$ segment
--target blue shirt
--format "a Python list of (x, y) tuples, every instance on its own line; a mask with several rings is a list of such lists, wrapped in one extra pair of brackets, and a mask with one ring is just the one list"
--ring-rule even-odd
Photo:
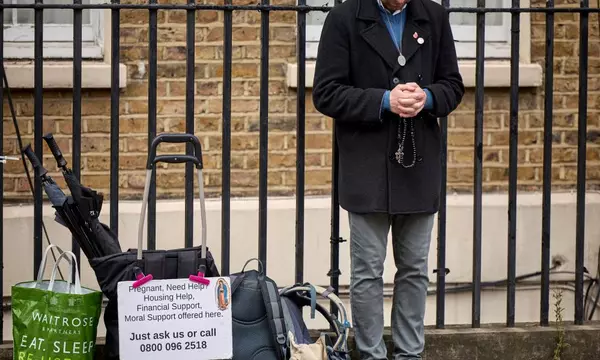
[[(396, 46), (400, 49), (406, 20), (406, 16), (405, 5), (404, 9), (395, 11), (393, 14), (383, 6), (381, 0), (377, 0), (381, 15), (391, 36), (396, 42)], [(424, 105), (424, 109), (431, 110), (433, 106), (433, 100), (431, 92), (427, 89), (423, 89), (426, 94), (426, 101)], [(390, 90), (387, 90), (383, 97), (382, 106), (383, 110), (390, 111)]]

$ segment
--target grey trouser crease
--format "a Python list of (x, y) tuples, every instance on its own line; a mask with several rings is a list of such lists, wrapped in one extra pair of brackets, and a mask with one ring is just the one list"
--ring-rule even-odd
[(384, 318), (383, 307), (383, 273), (389, 232), (391, 226), (394, 261), (397, 269), (394, 279), (393, 304), (391, 317), (392, 335), (394, 346), (393, 359), (420, 359), (424, 346), (424, 318), (427, 289), (429, 281), (427, 265), (434, 215), (425, 214), (403, 215), (371, 214), (350, 214), (351, 282), (350, 293), (353, 325), (357, 349), (361, 360), (387, 360), (387, 352), (383, 337)]

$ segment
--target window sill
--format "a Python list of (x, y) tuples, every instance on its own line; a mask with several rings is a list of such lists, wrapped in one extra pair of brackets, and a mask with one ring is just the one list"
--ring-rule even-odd
[[(43, 65), (43, 89), (73, 89), (73, 65), (71, 61), (45, 61)], [(82, 67), (81, 80), (83, 89), (111, 89), (111, 64), (103, 62), (83, 62)], [(13, 62), (5, 61), (4, 64), (6, 71), (7, 79), (10, 87), (16, 89), (34, 89), (34, 66), (33, 61), (29, 61), (25, 62), (21, 61)], [(119, 64), (119, 88), (125, 88), (127, 84), (127, 69), (125, 64)]]
[[(510, 75), (511, 67), (509, 61), (490, 60), (485, 62), (484, 73), (484, 87), (510, 87)], [(543, 73), (541, 65), (533, 63), (519, 63), (519, 87), (537, 87), (542, 85), (542, 75)], [(459, 61), (459, 67), (465, 87), (470, 88), (474, 88), (476, 83), (475, 70), (475, 61), (465, 61)], [(287, 67), (287, 85), (291, 88), (297, 88), (297, 64), (293, 63), (289, 63)], [(312, 88), (315, 68), (315, 62), (306, 62), (305, 84), (306, 88)]]

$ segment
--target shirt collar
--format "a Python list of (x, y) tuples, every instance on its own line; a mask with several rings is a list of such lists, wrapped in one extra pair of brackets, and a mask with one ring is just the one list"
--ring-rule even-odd
[[(384, 6), (382, 2), (382, 0), (377, 0), (378, 6), (379, 4), (380, 9), (388, 13), (390, 13), (390, 11), (386, 8)], [(407, 4), (405, 4), (402, 8), (402, 9), (394, 11), (395, 12), (391, 15), (396, 15), (400, 13), (405, 9)]]

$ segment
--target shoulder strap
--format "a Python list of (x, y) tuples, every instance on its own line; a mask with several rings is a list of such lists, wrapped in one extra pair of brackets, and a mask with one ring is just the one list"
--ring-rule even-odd
[(238, 274), (232, 274), (231, 273), (230, 278), (232, 281), (231, 287), (231, 291), (232, 295), (234, 294), (241, 283), (244, 280), (245, 276), (246, 273), (240, 273)]
[(275, 343), (279, 345), (278, 353), (281, 360), (286, 359), (287, 349), (286, 345), (287, 343), (286, 328), (284, 319), (283, 310), (279, 296), (278, 290), (273, 282), (262, 274), (260, 274), (258, 278), (263, 299), (270, 322), (272, 334), (274, 335)]

